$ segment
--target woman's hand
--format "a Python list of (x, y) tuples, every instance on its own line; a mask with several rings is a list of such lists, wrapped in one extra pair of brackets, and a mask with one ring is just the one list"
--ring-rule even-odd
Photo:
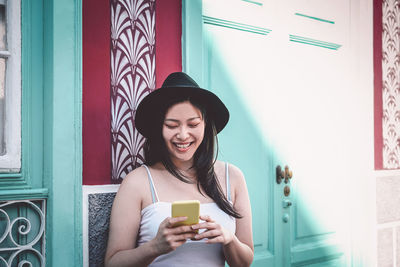
[(156, 237), (152, 241), (154, 246), (156, 250), (160, 255), (170, 252), (174, 250), (185, 243), (189, 239), (194, 238), (196, 232), (189, 226), (179, 226), (175, 227), (174, 224), (185, 221), (188, 217), (179, 217), (173, 218), (167, 217), (160, 225)]
[(199, 234), (195, 235), (194, 239), (199, 240), (204, 238), (208, 238), (207, 243), (221, 243), (224, 245), (226, 245), (233, 241), (234, 236), (231, 232), (224, 228), (213, 220), (210, 216), (206, 215), (201, 215), (200, 218), (201, 220), (205, 221), (205, 222), (194, 225), (192, 225), (192, 229), (195, 230), (201, 229), (205, 229), (205, 231)]

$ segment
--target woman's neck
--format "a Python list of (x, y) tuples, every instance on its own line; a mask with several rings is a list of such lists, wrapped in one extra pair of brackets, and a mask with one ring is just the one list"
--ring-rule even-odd
[(193, 161), (186, 161), (184, 162), (180, 161), (176, 161), (172, 160), (172, 162), (176, 167), (179, 170), (185, 172), (190, 171), (190, 170), (193, 165)]
[(194, 168), (192, 168), (193, 166), (193, 160), (188, 161), (184, 161), (172, 160), (172, 162), (175, 166), (178, 171), (191, 180), (197, 179), (196, 178), (196, 172)]

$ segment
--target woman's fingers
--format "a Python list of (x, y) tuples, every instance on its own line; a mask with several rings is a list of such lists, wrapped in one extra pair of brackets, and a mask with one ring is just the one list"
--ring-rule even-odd
[(197, 231), (191, 228), (193, 227), (189, 226), (177, 226), (179, 227), (174, 227), (167, 229), (169, 230), (171, 234), (175, 234), (178, 235), (176, 234), (189, 233), (193, 233)]
[(209, 239), (205, 242), (211, 244), (220, 243), (224, 243), (224, 238), (221, 236), (217, 236), (213, 238), (207, 238)]
[(175, 241), (182, 241), (186, 242), (187, 239), (191, 239), (195, 237), (196, 233), (192, 232), (190, 233), (186, 233), (178, 235), (175, 235)]
[(216, 222), (208, 215), (200, 215), (200, 217), (199, 218), (204, 221), (209, 222)]
[(168, 218), (166, 219), (161, 223), (162, 227), (162, 232), (163, 236), (175, 235), (179, 235), (185, 233), (195, 233), (195, 232), (190, 225), (175, 226), (175, 224), (186, 220), (188, 218), (186, 217), (178, 217), (174, 218)]
[(193, 225), (192, 224), (192, 229), (196, 229), (194, 230), (201, 229), (214, 229), (219, 227), (219, 225), (208, 215), (200, 215), (199, 218), (204, 221), (204, 222)]
[[(232, 238), (230, 232), (225, 230), (208, 215), (201, 215), (199, 218), (204, 222), (189, 226), (188, 225), (176, 226), (177, 223), (185, 221), (188, 217), (184, 217), (168, 218), (162, 222), (163, 226), (162, 235), (164, 239), (169, 245), (173, 249), (180, 246), (184, 243), (189, 239), (199, 240), (202, 239), (207, 239), (206, 243), (228, 243)], [(199, 229), (204, 229), (204, 232), (198, 233)]]
[(157, 247), (161, 254), (167, 253), (175, 249), (185, 243), (189, 239), (193, 239), (197, 232), (190, 227), (186, 225), (175, 227), (176, 223), (178, 223), (186, 220), (188, 217), (177, 217), (175, 218), (167, 218), (160, 224), (158, 232), (155, 240)]
[(231, 233), (225, 229), (211, 218), (210, 216), (206, 215), (202, 215), (201, 214), (200, 219), (204, 221), (204, 222), (194, 225), (192, 225), (192, 229), (195, 230), (204, 229), (205, 231), (195, 235), (195, 240), (200, 240), (206, 238), (207, 238), (207, 243), (220, 243), (227, 244), (232, 241), (233, 237)]
[(205, 223), (201, 223), (194, 225), (193, 225), (190, 227), (194, 230), (202, 229), (206, 229), (211, 230), (209, 229), (214, 229), (218, 228), (218, 224), (214, 223), (203, 222)]
[(211, 238), (214, 237), (219, 236), (223, 233), (219, 230), (210, 230), (206, 231), (200, 234), (195, 235), (195, 239)]
[(175, 224), (187, 220), (187, 217), (179, 217), (171, 218), (170, 217), (166, 218), (163, 222), (165, 222), (167, 227), (174, 227)]
[(196, 234), (195, 239), (197, 240), (205, 238), (209, 238), (221, 235), (220, 226), (219, 224), (215, 223), (215, 222), (210, 216), (206, 215), (202, 215), (201, 214), (200, 219), (204, 221), (204, 222), (196, 224), (191, 227), (194, 230), (205, 229), (205, 231), (200, 234)]

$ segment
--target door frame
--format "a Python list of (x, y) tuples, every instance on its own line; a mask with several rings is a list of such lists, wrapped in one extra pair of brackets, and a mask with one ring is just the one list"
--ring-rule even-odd
[(44, 79), (43, 83), (44, 91), (43, 103), (44, 111), (43, 119), (44, 125), (43, 130), (44, 150), (44, 185), (49, 191), (47, 214), (47, 266), (82, 266), (82, 260), (82, 127), (82, 19), (82, 0), (65, 1), (49, 0), (44, 0), (43, 7), (43, 30), (44, 34), (43, 49)]

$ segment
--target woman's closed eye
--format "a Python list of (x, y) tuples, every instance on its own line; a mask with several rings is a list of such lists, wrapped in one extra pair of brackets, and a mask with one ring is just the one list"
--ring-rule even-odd
[[(164, 124), (166, 128), (167, 127), (169, 129), (174, 129), (178, 127), (180, 125), (174, 124)], [(200, 125), (200, 122), (195, 122), (197, 123), (190, 123), (186, 125), (190, 128), (195, 128)]]
[(199, 126), (200, 123), (195, 123), (197, 124), (189, 124), (187, 125), (191, 128), (197, 128), (195, 127)]
[(178, 125), (164, 124), (168, 129), (174, 129), (178, 127)]

